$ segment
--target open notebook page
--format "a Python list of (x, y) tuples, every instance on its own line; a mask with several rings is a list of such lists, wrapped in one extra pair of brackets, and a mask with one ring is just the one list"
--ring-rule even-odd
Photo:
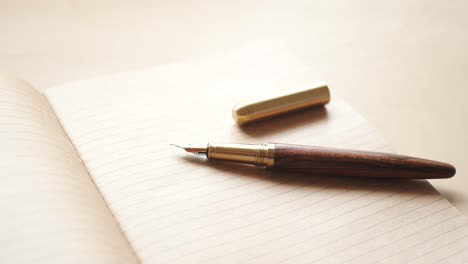
[(0, 203), (0, 263), (116, 263), (120, 261), (127, 263), (138, 263), (137, 258), (92, 181), (57, 120), (42, 95), (25, 82), (0, 76), (0, 192), (1, 196)]
[(230, 116), (233, 105), (244, 98), (300, 87), (319, 80), (316, 71), (302, 65), (286, 52), (265, 52), (251, 48), (238, 53), (234, 52), (223, 57), (171, 65), (139, 72), (116, 75), (62, 85), (46, 91), (46, 96), (96, 184), (140, 259), (147, 263), (283, 263), (404, 262), (427, 263), (433, 261), (467, 259), (468, 221), (425, 181), (395, 181), (297, 175), (217, 162), (208, 162), (201, 157), (191, 157), (168, 144), (173, 143), (240, 142), (250, 143), (279, 142), (384, 151), (389, 149), (386, 144), (364, 120), (345, 104), (334, 97), (326, 108), (314, 109), (241, 128), (236, 126)]

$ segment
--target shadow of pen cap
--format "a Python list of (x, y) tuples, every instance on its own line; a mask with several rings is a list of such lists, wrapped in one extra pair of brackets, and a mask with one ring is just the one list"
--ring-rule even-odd
[(233, 118), (238, 125), (242, 125), (253, 122), (288, 113), (315, 106), (324, 105), (330, 101), (330, 93), (327, 84), (324, 82), (319, 82), (308, 86), (298, 90), (287, 91), (280, 94), (274, 95), (267, 97), (249, 100), (238, 104), (233, 108), (232, 113)]

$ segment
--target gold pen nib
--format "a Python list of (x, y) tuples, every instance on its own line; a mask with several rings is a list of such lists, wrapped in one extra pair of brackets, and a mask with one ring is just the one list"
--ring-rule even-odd
[(207, 146), (203, 146), (199, 145), (200, 146), (194, 146), (190, 144), (182, 145), (170, 144), (170, 145), (183, 149), (188, 152), (197, 155), (207, 155)]

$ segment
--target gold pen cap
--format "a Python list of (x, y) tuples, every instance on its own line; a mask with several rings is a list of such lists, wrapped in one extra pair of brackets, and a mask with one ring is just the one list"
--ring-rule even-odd
[(310, 107), (327, 104), (330, 100), (330, 93), (327, 84), (322, 82), (311, 85), (305, 88), (282, 93), (275, 96), (245, 101), (233, 107), (232, 114), (234, 119), (238, 125), (249, 123), (298, 110)]

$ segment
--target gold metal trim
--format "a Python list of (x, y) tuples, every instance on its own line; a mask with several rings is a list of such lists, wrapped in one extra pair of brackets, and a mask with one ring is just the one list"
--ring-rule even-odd
[(312, 84), (302, 89), (285, 92), (267, 97), (254, 99), (237, 104), (232, 110), (232, 115), (237, 124), (241, 125), (276, 116), (282, 114), (314, 106), (327, 104), (330, 100), (330, 93), (327, 84), (323, 82), (320, 83)]
[(209, 143), (207, 150), (207, 156), (209, 159), (226, 161), (250, 164), (258, 166), (269, 167), (274, 166), (274, 154), (275, 146), (273, 143), (261, 144), (244, 144), (222, 143)]

